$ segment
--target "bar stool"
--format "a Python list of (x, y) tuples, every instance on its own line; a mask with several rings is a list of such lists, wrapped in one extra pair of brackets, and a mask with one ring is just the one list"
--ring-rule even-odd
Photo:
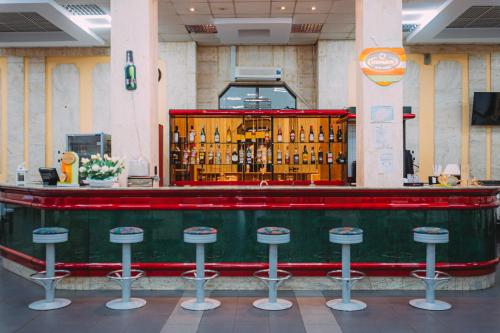
[(131, 244), (142, 242), (144, 234), (142, 229), (135, 227), (118, 227), (110, 230), (110, 242), (122, 244), (122, 269), (113, 271), (107, 274), (107, 277), (111, 280), (116, 282), (121, 286), (122, 292), (122, 297), (118, 299), (112, 300), (106, 303), (106, 307), (116, 310), (125, 310), (139, 308), (145, 305), (146, 303), (145, 299), (135, 298), (131, 298), (131, 286), (133, 282), (144, 276), (144, 271), (135, 269), (131, 269)]
[(196, 269), (194, 270), (187, 271), (181, 274), (182, 277), (194, 283), (196, 288), (196, 298), (189, 299), (181, 303), (181, 307), (187, 310), (199, 311), (215, 309), (220, 306), (221, 302), (217, 300), (205, 297), (205, 292), (204, 287), (207, 282), (219, 276), (217, 271), (205, 269), (205, 244), (216, 242), (217, 236), (217, 231), (215, 228), (207, 227), (191, 227), (184, 230), (184, 242), (194, 244), (196, 244)]
[(278, 244), (290, 243), (290, 230), (282, 227), (264, 227), (257, 230), (257, 242), (265, 244), (269, 244), (269, 269), (260, 270), (254, 273), (254, 276), (267, 284), (269, 290), (267, 298), (260, 299), (253, 302), (253, 306), (259, 309), (266, 310), (282, 310), (289, 309), (294, 304), (287, 300), (277, 298), (277, 292), (279, 285), (292, 277), (291, 273), (284, 270), (277, 269), (278, 249)]
[(341, 227), (337, 228), (334, 228), (329, 231), (329, 239), (331, 243), (342, 244), (342, 270), (333, 270), (327, 273), (327, 276), (338, 282), (340, 282), (342, 286), (342, 299), (336, 299), (328, 301), (326, 305), (332, 309), (344, 311), (356, 311), (365, 309), (367, 305), (363, 302), (351, 299), (351, 290), (354, 284), (365, 277), (364, 273), (350, 269), (350, 248), (351, 244), (355, 244), (362, 243), (363, 239), (363, 230), (359, 228), (347, 227)]
[(60, 298), (55, 298), (55, 289), (58, 282), (70, 275), (70, 272), (66, 270), (55, 270), (55, 244), (65, 242), (68, 240), (68, 229), (57, 227), (44, 227), (33, 230), (33, 242), (36, 243), (45, 244), (46, 248), (46, 270), (32, 274), (30, 278), (45, 288), (45, 299), (34, 302), (29, 305), (29, 308), (33, 310), (52, 310), (62, 308), (71, 304), (71, 300)]
[(434, 227), (421, 227), (413, 229), (414, 241), (427, 244), (426, 247), (426, 270), (415, 270), (411, 272), (412, 276), (421, 280), (422, 280), (426, 288), (426, 299), (413, 299), (408, 303), (412, 306), (421, 309), (434, 311), (447, 310), (453, 307), (449, 304), (435, 299), (435, 291), (436, 287), (448, 281), (451, 277), (449, 274), (435, 270), (435, 265), (436, 261), (435, 254), (435, 250), (436, 244), (448, 243), (449, 239), (449, 233), (447, 229)]

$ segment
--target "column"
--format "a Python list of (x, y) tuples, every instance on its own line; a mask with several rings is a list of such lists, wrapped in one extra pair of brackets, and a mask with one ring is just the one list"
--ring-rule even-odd
[[(389, 86), (381, 86), (372, 81), (362, 73), (360, 66), (357, 66), (357, 80), (356, 85), (357, 91), (356, 154), (357, 168), (356, 173), (358, 186), (371, 187), (393, 187), (402, 185), (403, 171), (403, 126), (402, 122), (403, 88), (402, 82), (395, 83)], [(375, 47), (402, 47), (402, 0), (386, 0), (382, 1), (364, 0), (356, 0), (356, 53), (358, 57), (364, 49)], [(393, 120), (382, 123), (372, 117), (372, 110), (379, 110), (393, 108)]]
[[(154, 169), (158, 164), (158, 23), (158, 0), (111, 0), (112, 27), (111, 32), (111, 118), (112, 150), (113, 156), (124, 157), (128, 160), (143, 157), (149, 162), (150, 170), (150, 175), (154, 175)], [(132, 50), (137, 72), (137, 88), (134, 92), (125, 89), (124, 69), (127, 50)], [(125, 184), (127, 169), (121, 180), (121, 184)]]

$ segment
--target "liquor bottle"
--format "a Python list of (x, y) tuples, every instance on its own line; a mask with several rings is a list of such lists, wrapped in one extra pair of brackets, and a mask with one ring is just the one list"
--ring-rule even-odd
[(205, 143), (206, 141), (206, 136), (204, 127), (203, 126), (200, 134), (200, 141), (201, 143)]
[(232, 154), (232, 164), (237, 164), (238, 162), (238, 153), (236, 148), (234, 148)]
[(289, 149), (287, 145), (285, 155), (285, 164), (290, 164), (290, 158)]
[(205, 150), (205, 146), (203, 145), (201, 145), (199, 155), (199, 164), (204, 165), (206, 163)]
[(294, 157), (293, 155), (294, 164), (298, 165), (299, 163), (299, 154), (297, 148), (295, 148), (294, 151)]
[(306, 146), (304, 145), (303, 149), (302, 158), (302, 164), (308, 164), (309, 156)]
[(136, 67), (133, 60), (133, 54), (131, 50), (127, 50), (126, 53), (125, 77), (125, 85), (127, 90), (135, 90), (137, 89), (136, 68)]
[(293, 143), (295, 142), (295, 132), (293, 128), (292, 128), (290, 132), (290, 142)]
[(303, 127), (304, 126), (301, 126), (300, 131), (300, 141), (301, 143), (305, 142), (305, 133)]
[(192, 165), (196, 164), (197, 154), (196, 149), (194, 146), (191, 150), (190, 156), (190, 160), (189, 162), (191, 163), (188, 163)]
[(270, 140), (269, 131), (266, 130), (265, 132), (264, 139), (265, 144), (269, 144)]
[(330, 126), (329, 133), (329, 142), (334, 142), (334, 131), (333, 126)]
[(310, 158), (311, 164), (316, 164), (316, 156), (314, 148), (314, 146), (312, 146), (311, 149), (311, 160)]
[(314, 134), (313, 127), (311, 124), (310, 128), (309, 137), (309, 142), (312, 143), (314, 142)]
[(217, 145), (215, 157), (215, 164), (220, 165), (222, 160), (221, 161), (221, 156), (220, 145)]
[(208, 164), (213, 165), (214, 163), (214, 156), (213, 145), (210, 145), (210, 149), (208, 155)]
[(214, 141), (215, 143), (219, 143), (220, 141), (220, 136), (219, 132), (218, 127), (216, 127), (214, 135)]
[(189, 143), (194, 143), (195, 141), (195, 134), (194, 127), (195, 126), (191, 125), (189, 133)]
[(179, 133), (178, 126), (175, 126), (175, 128), (173, 136), (173, 140), (174, 144), (178, 144), (179, 142)]
[(318, 149), (318, 164), (323, 164), (323, 154), (321, 146)]
[(247, 165), (251, 165), (253, 161), (253, 156), (252, 151), (250, 147), (250, 146), (247, 147), (246, 156), (246, 163)]
[(251, 140), (254, 144), (256, 141), (256, 130), (255, 123), (256, 122), (252, 121), (251, 138)]
[(277, 142), (280, 143), (283, 141), (282, 129), (280, 126), (278, 129), (277, 140)]
[(267, 163), (272, 163), (272, 149), (273, 148), (269, 147), (267, 149)]
[(278, 146), (277, 155), (277, 164), (282, 164), (282, 153), (280, 148)]
[(182, 164), (185, 165), (187, 165), (189, 161), (189, 156), (190, 154), (187, 144), (185, 144), (183, 154)]
[(261, 147), (263, 146), (259, 146), (256, 153), (256, 162), (257, 164), (261, 164), (262, 162), (262, 149)]
[(178, 145), (177, 144), (174, 148), (172, 155), (172, 161), (173, 165), (178, 166), (180, 163), (181, 153), (180, 149)]
[(232, 141), (232, 134), (230, 128), (228, 127), (226, 134), (226, 141), (227, 143), (231, 143)]
[(337, 142), (343, 142), (343, 137), (342, 128), (341, 130), (340, 125), (338, 125), (337, 134)]
[(319, 142), (324, 142), (324, 135), (323, 128), (320, 124), (320, 127), (318, 139)]
[(339, 152), (338, 156), (336, 160), (337, 164), (345, 164), (345, 158), (342, 152)]
[(329, 165), (333, 164), (333, 153), (329, 150), (327, 153), (327, 162)]
[(245, 154), (244, 147), (245, 146), (241, 145), (239, 151), (238, 158), (239, 156), (239, 163), (240, 165), (244, 164), (244, 158)]
[(228, 145), (226, 145), (225, 162), (226, 165), (230, 165), (231, 163), (231, 157), (230, 146)]

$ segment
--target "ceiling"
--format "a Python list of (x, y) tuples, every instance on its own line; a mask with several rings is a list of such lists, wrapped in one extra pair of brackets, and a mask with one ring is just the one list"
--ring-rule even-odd
[[(247, 19), (259, 19), (254, 22), (265, 22), (273, 25), (273, 18), (286, 18), (291, 20), (292, 27), (287, 44), (315, 44), (318, 40), (331, 39), (336, 40), (355, 39), (355, 0), (192, 0), (159, 0), (159, 41), (195, 41), (201, 45), (222, 45), (224, 38), (217, 33), (217, 23), (229, 19)], [(406, 43), (427, 43), (500, 42), (500, 27), (477, 28), (472, 25), (463, 26), (457, 25), (457, 19), (467, 11), (470, 6), (500, 6), (500, 0), (403, 0), (403, 19)], [(110, 0), (54, 0), (60, 5), (96, 5), (108, 15), (110, 10)], [(95, 25), (90, 30), (90, 34), (94, 34), (105, 43), (109, 44), (110, 32), (109, 25)], [(213, 33), (189, 33), (186, 26), (192, 31), (209, 31)], [(0, 2), (0, 14), (3, 10)], [(56, 21), (51, 23), (59, 27)], [(257, 23), (255, 30), (261, 27)], [(2, 24), (0, 15), (0, 29)], [(0, 46), (4, 45), (0, 39)]]

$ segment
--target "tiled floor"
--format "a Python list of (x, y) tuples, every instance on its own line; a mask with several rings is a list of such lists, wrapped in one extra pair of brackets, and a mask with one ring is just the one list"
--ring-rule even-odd
[[(408, 304), (408, 300), (423, 293), (418, 292), (383, 291), (377, 292), (354, 292), (353, 296), (369, 304), (366, 310), (354, 313), (334, 312), (324, 306), (325, 301), (339, 294), (335, 291), (313, 292), (283, 292), (279, 295), (294, 302), (291, 310), (271, 313), (253, 308), (252, 303), (257, 297), (264, 296), (264, 292), (227, 292), (214, 292), (210, 295), (222, 301), (222, 307), (203, 313), (185, 311), (178, 306), (181, 298), (187, 296), (181, 292), (135, 292), (136, 296), (146, 298), (148, 302), (146, 307), (131, 311), (110, 311), (104, 305), (106, 301), (117, 296), (117, 292), (79, 292), (59, 291), (58, 296), (70, 298), (73, 302), (69, 307), (57, 311), (39, 312), (29, 310), (27, 304), (42, 297), (42, 289), (30, 282), (0, 268), (0, 333), (19, 332), (27, 333), (64, 332), (77, 333), (81, 332), (198, 333), (299, 333), (378, 332), (382, 333), (403, 332), (464, 332), (468, 333), (481, 332), (489, 333), (500, 332), (500, 285), (484, 291), (464, 292), (439, 292), (438, 297), (453, 304), (453, 310), (437, 313), (413, 309)], [(497, 271), (497, 282), (500, 275)]]

